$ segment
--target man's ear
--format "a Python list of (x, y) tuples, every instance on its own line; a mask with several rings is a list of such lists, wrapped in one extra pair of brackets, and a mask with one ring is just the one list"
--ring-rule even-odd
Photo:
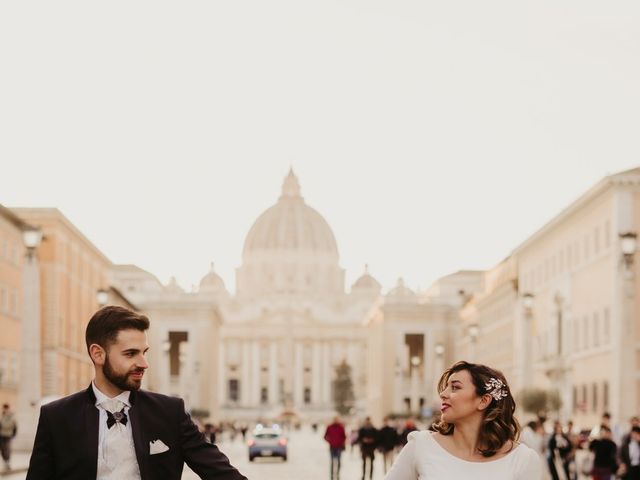
[(90, 344), (89, 351), (90, 357), (94, 364), (102, 366), (105, 362), (106, 358), (106, 353), (104, 349), (98, 344)]
[(481, 411), (485, 410), (491, 403), (491, 402), (493, 398), (490, 394), (486, 394), (481, 397), (481, 398), (480, 402), (477, 408)]

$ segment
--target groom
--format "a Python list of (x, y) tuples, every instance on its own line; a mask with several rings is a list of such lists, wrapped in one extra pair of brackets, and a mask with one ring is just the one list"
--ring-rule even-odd
[(95, 368), (95, 378), (87, 389), (43, 406), (41, 412), (28, 472), (26, 480), (85, 480), (89, 479), (104, 480), (177, 480), (181, 478), (184, 462), (203, 479), (230, 480), (248, 480), (230, 464), (228, 459), (215, 445), (208, 443), (185, 411), (183, 400), (140, 390), (142, 378), (148, 366), (145, 356), (148, 349), (146, 334), (150, 322), (147, 317), (122, 307), (108, 306), (96, 312), (87, 324), (86, 335), (87, 350)]

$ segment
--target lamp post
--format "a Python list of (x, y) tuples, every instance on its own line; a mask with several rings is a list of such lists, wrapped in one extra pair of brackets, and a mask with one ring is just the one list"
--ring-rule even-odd
[(442, 343), (438, 342), (434, 347), (434, 351), (436, 355), (435, 369), (435, 373), (433, 379), (433, 387), (431, 390), (432, 392), (436, 391), (436, 397), (432, 403), (436, 408), (439, 404), (439, 398), (437, 390), (437, 382), (444, 370), (444, 358), (445, 348)]
[(522, 363), (523, 361), (522, 378), (523, 388), (529, 388), (532, 386), (533, 376), (533, 370), (532, 347), (533, 335), (532, 331), (533, 317), (534, 295), (527, 292), (522, 295), (522, 303), (524, 316), (523, 329), (523, 350)]
[(99, 289), (96, 293), (96, 301), (99, 307), (101, 308), (107, 305), (107, 304), (109, 300), (109, 294), (108, 290), (104, 289)]
[(618, 346), (617, 350), (620, 355), (618, 373), (619, 377), (619, 385), (615, 393), (619, 399), (619, 409), (618, 416), (619, 421), (629, 418), (635, 414), (637, 398), (636, 389), (627, 386), (634, 386), (636, 382), (635, 375), (635, 340), (636, 333), (634, 327), (635, 281), (634, 266), (637, 247), (637, 233), (630, 231), (619, 234), (621, 258), (620, 263), (620, 328), (617, 340)]
[(419, 414), (419, 372), (418, 372), (421, 361), (420, 356), (415, 355), (410, 358), (411, 368), (411, 374), (410, 378), (411, 382), (410, 394), (411, 392), (410, 403), (410, 415), (417, 411)]
[(472, 323), (474, 324), (469, 325), (467, 332), (470, 338), (471, 348), (470, 357), (471, 355), (471, 361), (474, 362), (476, 361), (477, 350), (477, 339), (479, 335), (479, 327), (476, 323)]
[(28, 449), (32, 447), (35, 435), (41, 398), (41, 341), (40, 318), (40, 281), (38, 257), (36, 252), (43, 238), (42, 229), (27, 226), (23, 231), (23, 240), (26, 250), (23, 272), (23, 290), (24, 294), (23, 305), (22, 346), (20, 370), (22, 379), (18, 399), (17, 420), (19, 425), (16, 443), (16, 449)]

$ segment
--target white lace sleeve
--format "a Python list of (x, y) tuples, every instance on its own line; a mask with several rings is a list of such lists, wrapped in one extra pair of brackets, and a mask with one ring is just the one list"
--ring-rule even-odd
[(416, 440), (416, 436), (419, 432), (411, 432), (408, 437), (408, 443), (403, 448), (395, 460), (391, 468), (387, 474), (384, 480), (418, 480), (418, 476), (415, 459)]

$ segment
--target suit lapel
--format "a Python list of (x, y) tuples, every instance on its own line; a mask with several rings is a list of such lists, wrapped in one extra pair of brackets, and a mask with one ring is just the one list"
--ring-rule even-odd
[(131, 423), (132, 433), (135, 449), (137, 459), (141, 477), (141, 480), (145, 480), (148, 478), (147, 471), (147, 462), (146, 464), (148, 450), (148, 446), (145, 440), (142, 427), (141, 415), (137, 415), (140, 411), (140, 405), (137, 405), (140, 399), (138, 395), (136, 395), (136, 391), (131, 391), (129, 399), (131, 406), (128, 413), (129, 419)]
[(87, 391), (87, 401), (84, 414), (85, 415), (86, 435), (86, 443), (89, 474), (90, 474), (93, 479), (97, 474), (98, 449), (99, 435), (99, 410), (96, 408), (95, 403), (96, 399), (91, 384)]

